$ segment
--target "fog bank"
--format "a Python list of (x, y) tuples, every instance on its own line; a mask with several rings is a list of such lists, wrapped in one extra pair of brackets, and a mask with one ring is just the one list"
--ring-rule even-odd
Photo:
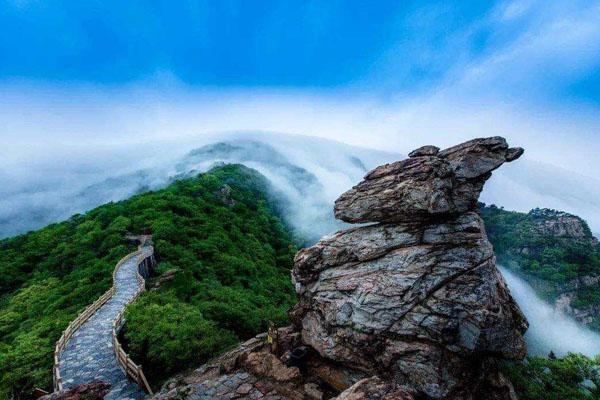
[[(288, 219), (300, 232), (313, 238), (331, 232), (340, 226), (331, 216), (333, 201), (343, 192), (359, 182), (368, 170), (382, 164), (404, 158), (406, 153), (380, 151), (315, 137), (252, 131), (240, 131), (196, 135), (178, 139), (144, 142), (41, 146), (44, 152), (32, 149), (30, 155), (10, 161), (0, 158), (0, 238), (17, 234), (68, 218), (73, 214), (84, 212), (104, 203), (124, 199), (140, 191), (158, 189), (168, 184), (174, 178), (204, 171), (219, 162), (242, 163), (263, 173), (288, 200)], [(593, 231), (600, 231), (600, 182), (551, 165), (532, 161), (527, 150), (525, 155), (516, 162), (507, 164), (495, 172), (486, 185), (481, 200), (513, 210), (526, 211), (536, 207), (554, 208), (580, 215), (589, 222)], [(197, 151), (205, 146), (209, 146), (227, 142), (230, 146), (226, 151)], [(301, 173), (303, 179), (297, 179), (296, 173)]]
[(573, 319), (561, 313), (555, 311), (552, 306), (538, 297), (530, 285), (514, 273), (505, 268), (499, 267), (514, 298), (527, 318), (530, 325), (526, 335), (529, 354), (546, 356), (551, 350), (560, 357), (570, 352), (581, 353), (588, 356), (595, 356), (600, 354), (600, 335), (579, 324)]

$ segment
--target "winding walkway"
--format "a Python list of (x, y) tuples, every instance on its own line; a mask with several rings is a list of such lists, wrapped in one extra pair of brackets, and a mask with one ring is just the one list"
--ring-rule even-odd
[(112, 341), (112, 324), (118, 315), (135, 296), (143, 284), (137, 280), (137, 258), (135, 254), (122, 264), (116, 273), (114, 285), (116, 289), (114, 295), (85, 322), (73, 335), (68, 341), (59, 358), (60, 371), (65, 390), (79, 384), (88, 383), (95, 380), (102, 380), (111, 384), (111, 391), (104, 399), (119, 399), (123, 400), (132, 399), (143, 399), (147, 394), (134, 382), (129, 380), (121, 368), (116, 358)]

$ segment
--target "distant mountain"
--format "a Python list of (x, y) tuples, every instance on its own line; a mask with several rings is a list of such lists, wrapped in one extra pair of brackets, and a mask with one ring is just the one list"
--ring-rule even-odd
[[(269, 179), (273, 190), (279, 197), (289, 219), (296, 228), (299, 235), (314, 240), (343, 226), (341, 222), (335, 221), (331, 213), (331, 205), (337, 196), (361, 178), (370, 169), (382, 163), (393, 161), (401, 157), (397, 154), (355, 147), (332, 141), (302, 136), (256, 133), (233, 133), (213, 136), (195, 142), (169, 146), (163, 152), (160, 144), (145, 144), (142, 149), (118, 150), (123, 154), (135, 154), (128, 165), (118, 167), (111, 173), (111, 165), (102, 159), (105, 155), (85, 161), (98, 163), (97, 174), (89, 174), (90, 165), (81, 166), (74, 161), (72, 165), (66, 166), (64, 172), (53, 171), (51, 176), (41, 173), (22, 182), (0, 172), (0, 238), (22, 233), (67, 218), (72, 214), (84, 212), (106, 202), (122, 200), (138, 192), (162, 188), (178, 178), (188, 177), (225, 163), (241, 163), (257, 170)], [(159, 161), (147, 160), (156, 156), (160, 157)]]
[[(276, 195), (284, 212), (300, 231), (299, 235), (314, 240), (326, 232), (339, 229), (342, 224), (335, 221), (331, 212), (328, 200), (321, 195), (326, 192), (324, 185), (315, 175), (304, 168), (293, 164), (284, 156), (269, 144), (251, 140), (239, 140), (228, 142), (221, 142), (207, 145), (191, 151), (176, 164), (177, 176), (188, 176), (196, 174), (221, 164), (240, 163), (259, 171), (270, 180), (272, 193)], [(314, 230), (320, 232), (315, 234)], [(319, 229), (315, 230), (316, 225)]]
[[(211, 135), (183, 142), (137, 144), (112, 150), (96, 151), (84, 158), (48, 155), (50, 161), (32, 166), (28, 165), (26, 178), (9, 170), (0, 171), (0, 237), (15, 235), (67, 218), (72, 214), (84, 212), (106, 202), (120, 200), (142, 191), (162, 188), (178, 177), (196, 174), (220, 163), (242, 163), (257, 170), (267, 177), (283, 201), (289, 221), (296, 227), (298, 233), (312, 240), (344, 226), (332, 218), (331, 205), (339, 195), (361, 179), (367, 171), (378, 165), (404, 158), (403, 154), (386, 152), (346, 145), (342, 143), (313, 137), (272, 133), (238, 132)], [(581, 216), (589, 222), (593, 231), (600, 231), (600, 181), (549, 165), (527, 160), (527, 151), (522, 159), (495, 173), (482, 195), (483, 202), (503, 205), (508, 209), (524, 211), (537, 207), (544, 207), (564, 210)]]

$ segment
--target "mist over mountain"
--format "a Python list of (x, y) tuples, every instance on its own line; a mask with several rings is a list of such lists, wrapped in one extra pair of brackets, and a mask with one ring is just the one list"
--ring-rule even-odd
[[(233, 132), (201, 136), (196, 140), (133, 144), (89, 150), (69, 148), (53, 152), (50, 148), (44, 159), (25, 165), (7, 165), (0, 173), (0, 237), (7, 237), (56, 222), (104, 203), (124, 199), (138, 192), (162, 188), (177, 177), (188, 176), (207, 170), (218, 163), (243, 163), (265, 175), (282, 198), (288, 218), (299, 234), (313, 241), (344, 226), (331, 216), (331, 205), (337, 196), (357, 183), (368, 170), (382, 164), (403, 158), (402, 154), (357, 147), (321, 138), (260, 132)], [(524, 159), (495, 173), (482, 195), (482, 200), (489, 204), (494, 203), (510, 209), (525, 211), (535, 207), (557, 208), (579, 215), (588, 221), (593, 231), (600, 231), (600, 182), (551, 165), (527, 160), (527, 152)]]
[(127, 146), (97, 154), (92, 158), (76, 159), (59, 167), (64, 155), (51, 156), (23, 174), (17, 168), (7, 169), (0, 173), (0, 204), (0, 237), (10, 236), (47, 225), (107, 202), (120, 200), (139, 192), (161, 188), (177, 178), (191, 176), (223, 163), (241, 163), (257, 170), (267, 177), (280, 198), (291, 223), (296, 227), (300, 235), (315, 240), (322, 235), (339, 229), (342, 225), (333, 218), (330, 207), (334, 199), (376, 165), (396, 160), (400, 155), (355, 147), (328, 140), (287, 135), (245, 132), (221, 134), (202, 138), (196, 142), (174, 143), (152, 143), (144, 145)]
[(528, 353), (545, 356), (551, 351), (560, 356), (564, 356), (569, 352), (578, 352), (593, 357), (600, 353), (600, 334), (577, 323), (574, 319), (556, 311), (553, 306), (540, 298), (529, 284), (515, 273), (503, 267), (499, 267), (513, 295), (529, 322), (529, 328), (525, 335), (528, 345)]

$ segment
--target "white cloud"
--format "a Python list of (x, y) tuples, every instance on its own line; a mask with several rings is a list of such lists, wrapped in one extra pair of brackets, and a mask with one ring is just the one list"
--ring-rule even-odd
[(513, 20), (518, 18), (524, 15), (528, 11), (532, 8), (534, 1), (532, 0), (515, 0), (513, 1), (509, 1), (501, 5), (497, 11), (498, 18), (503, 21)]
[[(403, 153), (423, 144), (436, 144), (442, 147), (475, 137), (498, 135), (507, 137), (511, 144), (526, 147), (526, 159), (553, 164), (585, 176), (595, 176), (600, 169), (600, 115), (596, 105), (577, 103), (554, 93), (600, 65), (600, 6), (575, 2), (522, 1), (506, 3), (474, 26), (465, 27), (461, 37), (473, 36), (483, 24), (497, 35), (518, 19), (520, 27), (513, 36), (476, 56), (458, 58), (459, 62), (449, 66), (445, 79), (419, 93), (400, 93), (390, 98), (377, 97), (377, 89), (364, 86), (326, 91), (258, 88), (230, 89), (187, 87), (165, 70), (147, 81), (117, 87), (86, 85), (61, 85), (36, 82), (0, 82), (0, 179), (13, 186), (36, 182), (40, 174), (60, 173), (62, 167), (73, 164), (99, 174), (130, 169), (143, 157), (145, 163), (172, 155), (170, 151), (122, 155), (126, 145), (160, 142), (162, 148), (174, 150), (178, 141), (193, 141), (212, 132), (244, 130), (281, 132), (322, 137), (356, 145)], [(55, 165), (55, 171), (39, 170), (42, 166)]]
[(304, 92), (242, 91), (214, 92), (179, 89), (169, 94), (134, 87), (115, 93), (86, 88), (64, 89), (41, 90), (30, 87), (18, 93), (13, 89), (3, 91), (5, 100), (0, 110), (0, 137), (9, 145), (0, 147), (1, 164), (26, 164), (77, 148), (94, 148), (98, 152), (118, 145), (154, 141), (171, 141), (181, 138), (197, 137), (211, 132), (241, 130), (259, 130), (318, 136), (366, 147), (403, 152), (425, 143), (435, 143), (445, 147), (475, 136), (503, 135), (510, 139), (512, 143), (526, 147), (528, 156), (534, 160), (547, 162), (588, 175), (591, 169), (600, 170), (600, 163), (596, 156), (600, 150), (600, 140), (588, 140), (600, 131), (600, 119), (593, 114), (566, 108), (538, 107), (464, 98), (448, 88), (431, 95), (395, 102), (382, 102), (372, 97), (330, 96)]

